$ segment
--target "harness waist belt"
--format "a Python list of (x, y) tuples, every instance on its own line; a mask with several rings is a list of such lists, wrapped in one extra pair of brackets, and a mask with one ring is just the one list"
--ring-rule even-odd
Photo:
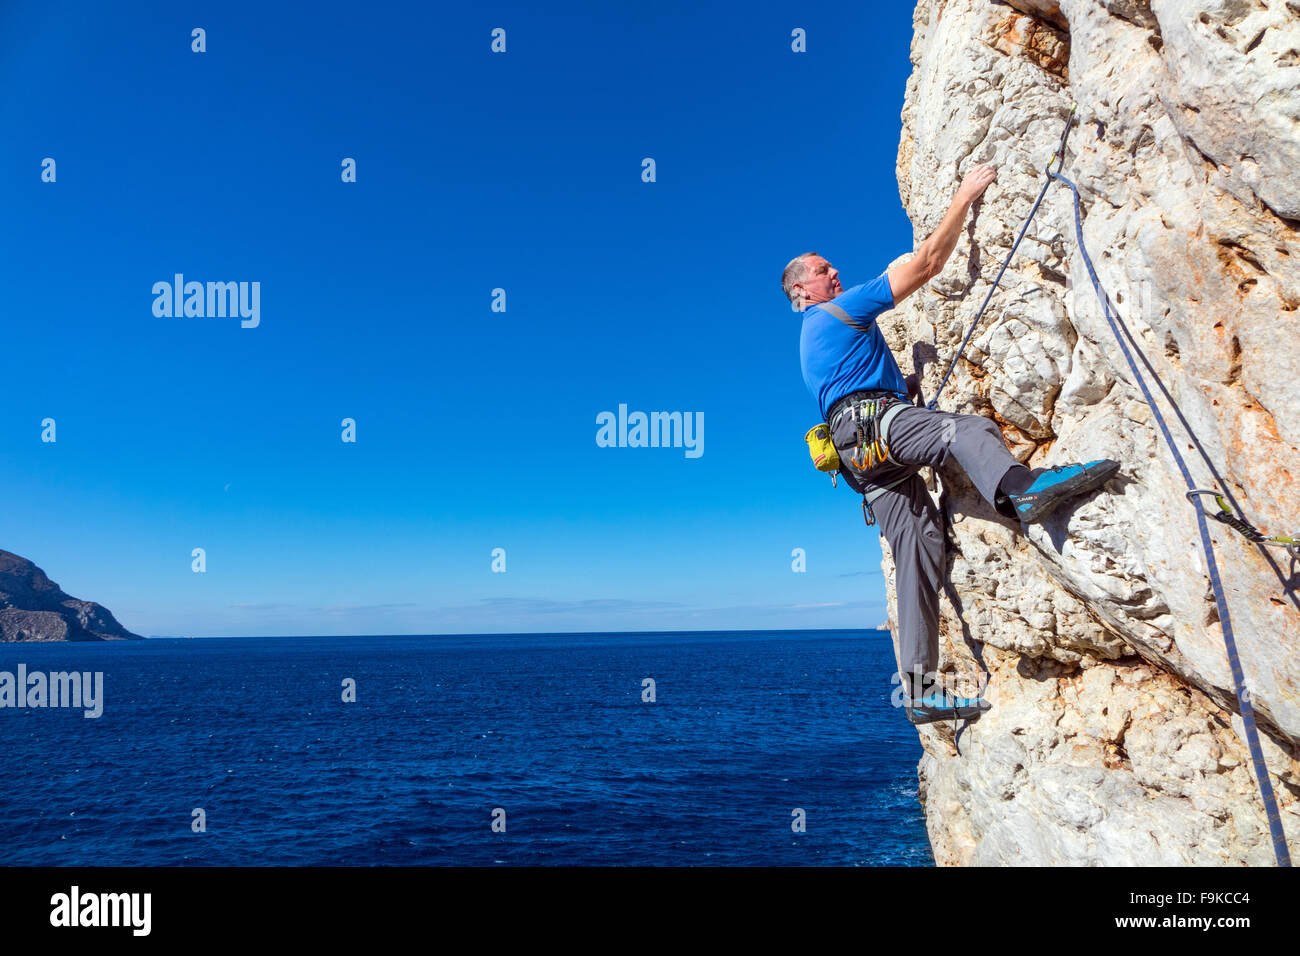
[(887, 398), (892, 398), (901, 402), (903, 400), (898, 393), (887, 390), (864, 390), (850, 393), (841, 397), (831, 404), (827, 411), (827, 422), (834, 428), (837, 417), (850, 405), (857, 402), (867, 400), (879, 400)]

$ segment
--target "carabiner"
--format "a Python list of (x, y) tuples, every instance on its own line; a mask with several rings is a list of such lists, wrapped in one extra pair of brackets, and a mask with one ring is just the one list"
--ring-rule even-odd
[(1211, 517), (1241, 533), (1246, 539), (1254, 543), (1284, 548), (1292, 558), (1300, 560), (1300, 536), (1266, 536), (1247, 520), (1235, 514), (1225, 496), (1214, 490), (1196, 489), (1186, 493), (1185, 497), (1191, 502), (1198, 496), (1212, 496), (1221, 511), (1210, 513)]
[(1221, 511), (1231, 513), (1231, 509), (1224, 496), (1219, 492), (1215, 490), (1199, 489), (1195, 489), (1185, 493), (1185, 498), (1193, 503), (1197, 496), (1209, 496), (1213, 497)]

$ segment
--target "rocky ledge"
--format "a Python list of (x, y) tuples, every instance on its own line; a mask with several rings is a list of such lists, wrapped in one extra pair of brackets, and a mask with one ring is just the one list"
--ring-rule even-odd
[[(1121, 461), (1121, 477), (1027, 532), (991, 511), (957, 472), (942, 471), (935, 489), (950, 517), (949, 592), (942, 611), (943, 668), (987, 684), (993, 710), (955, 736), (947, 724), (922, 728), (921, 795), (938, 864), (1269, 865), (1274, 859), (1263, 807), (1246, 746), (1221, 626), (1182, 480), (1099, 308), (1076, 242), (1071, 194), (1054, 183), (939, 406), (995, 419), (1017, 458), (1034, 467), (1107, 457)], [(985, 161), (1000, 169), (942, 277), (880, 322), (905, 372), (918, 371), (929, 397), (1030, 210), (1073, 104), (1079, 107), (1063, 171), (1081, 188), (1085, 237), (1102, 282), (1218, 471), (1213, 475), (1164, 405), (1198, 485), (1231, 491), (1248, 517), (1271, 534), (1300, 531), (1300, 125), (1300, 2), (1287, 0), (919, 0), (897, 166), (901, 197), (920, 241), (938, 224), (964, 172)], [(1224, 525), (1210, 523), (1238, 646), (1292, 855), (1300, 856), (1300, 577), (1287, 555), (1255, 547)]]
[(140, 635), (127, 631), (106, 608), (94, 602), (80, 600), (67, 595), (32, 562), (8, 551), (0, 550), (0, 642), (42, 642), (120, 640), (141, 639)]

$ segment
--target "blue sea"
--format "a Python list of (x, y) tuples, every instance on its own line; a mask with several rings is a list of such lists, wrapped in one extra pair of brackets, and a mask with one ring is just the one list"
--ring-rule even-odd
[[(166, 639), (100, 644), (0, 645), (0, 671), (103, 671), (103, 716), (87, 720), (80, 710), (0, 708), (4, 779), (0, 791), (0, 861), (28, 865), (933, 865), (916, 788), (917, 734), (889, 699), (893, 652), (886, 632), (859, 630), (532, 635)], [(642, 701), (644, 678), (654, 679), (655, 702)], [(344, 680), (355, 680), (356, 702), (343, 702)], [(806, 833), (791, 830), (797, 808), (806, 815)], [(193, 832), (194, 810), (203, 810), (206, 832)]]

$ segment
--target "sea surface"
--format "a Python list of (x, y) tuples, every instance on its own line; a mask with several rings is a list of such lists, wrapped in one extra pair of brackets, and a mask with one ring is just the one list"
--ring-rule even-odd
[[(29, 865), (933, 865), (916, 790), (917, 734), (889, 699), (893, 655), (887, 632), (860, 630), (536, 635), (159, 639), (124, 643), (0, 645), (0, 671), (103, 671), (103, 716), (87, 720), (80, 710), (0, 708), (0, 862)], [(793, 812), (806, 814), (806, 833), (792, 831)], [(655, 702), (642, 701), (645, 678), (654, 679)], [(356, 702), (342, 701), (348, 678), (356, 682)], [(496, 810), (504, 811), (505, 832), (492, 832)], [(194, 832), (195, 809), (202, 809), (206, 832)]]

